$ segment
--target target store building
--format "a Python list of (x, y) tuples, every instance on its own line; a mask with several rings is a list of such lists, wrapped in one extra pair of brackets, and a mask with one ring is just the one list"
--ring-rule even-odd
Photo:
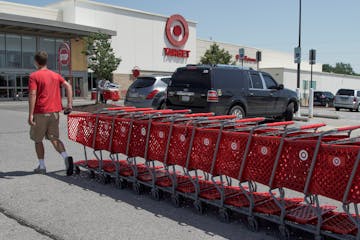
[[(96, 76), (87, 69), (87, 57), (82, 53), (85, 49), (83, 38), (93, 33), (99, 32), (107, 34), (111, 40), (111, 44), (116, 56), (121, 58), (121, 63), (113, 73), (113, 80), (120, 85), (121, 90), (126, 91), (129, 86), (138, 75), (155, 74), (171, 74), (179, 67), (189, 64), (199, 63), (201, 57), (214, 41), (198, 39), (196, 29), (197, 23), (178, 14), (167, 16), (86, 0), (65, 0), (43, 7), (13, 3), (0, 0), (0, 100), (13, 98), (19, 92), (26, 93), (29, 74), (35, 70), (32, 61), (35, 52), (39, 50), (46, 50), (49, 54), (49, 68), (62, 74), (73, 85), (75, 97), (88, 97), (92, 88), (96, 87)], [(288, 53), (220, 42), (216, 43), (221, 47), (228, 51), (233, 57), (232, 61), (239, 60), (239, 49), (244, 48), (245, 54), (243, 65), (247, 67), (259, 68), (272, 74), (278, 82), (292, 89), (296, 89), (296, 65), (293, 60), (293, 53)], [(358, 86), (360, 82), (360, 77), (322, 73), (321, 64), (317, 63), (314, 67), (314, 80), (317, 90), (330, 90), (334, 93), (339, 88), (343, 86)], [(302, 60), (301, 89), (305, 94), (308, 90), (310, 64)], [(256, 63), (256, 51), (262, 51), (262, 62)], [(329, 80), (333, 83), (329, 89)]]
[[(171, 74), (177, 67), (196, 62), (196, 22), (185, 19), (180, 15), (165, 16), (132, 9), (85, 0), (65, 0), (43, 7), (0, 1), (0, 99), (12, 99), (19, 92), (27, 92), (28, 75), (35, 70), (32, 61), (35, 52), (39, 50), (46, 50), (49, 54), (49, 68), (62, 74), (65, 78), (71, 82), (77, 97), (87, 97), (92, 88), (96, 87), (96, 76), (87, 69), (87, 57), (81, 52), (85, 50), (85, 45), (82, 39), (92, 33), (101, 32), (107, 34), (111, 39), (111, 44), (116, 56), (121, 58), (121, 63), (113, 74), (114, 81), (120, 84), (121, 90), (126, 90), (138, 74)], [(67, 55), (64, 48), (59, 49), (64, 44), (69, 47)], [(70, 58), (70, 64), (61, 64)]]
[[(120, 84), (122, 89), (126, 89), (130, 85), (137, 74), (171, 74), (176, 68), (187, 64), (196, 62), (196, 22), (184, 18), (180, 15), (165, 16), (126, 8), (122, 7), (85, 0), (73, 0), (60, 2), (47, 6), (62, 12), (63, 21), (71, 22), (77, 24), (90, 26), (103, 29), (109, 29), (117, 33), (111, 39), (112, 45), (116, 56), (121, 58), (121, 62), (118, 68), (114, 73), (114, 81)], [(93, 87), (90, 82), (89, 89)]]

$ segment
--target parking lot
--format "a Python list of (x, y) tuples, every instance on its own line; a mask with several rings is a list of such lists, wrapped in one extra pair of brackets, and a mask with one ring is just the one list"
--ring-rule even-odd
[[(248, 230), (242, 222), (240, 217), (235, 216), (229, 224), (221, 223), (217, 218), (215, 210), (210, 209), (203, 215), (197, 215), (190, 203), (181, 208), (174, 208), (168, 199), (157, 201), (152, 200), (148, 194), (137, 196), (130, 189), (120, 190), (115, 189), (113, 185), (102, 185), (94, 179), (88, 178), (86, 174), (77, 175), (70, 177), (65, 176), (63, 161), (59, 155), (46, 142), (46, 159), (48, 175), (33, 175), (32, 170), (37, 163), (33, 145), (28, 136), (27, 113), (27, 102), (0, 102), (0, 149), (1, 153), (0, 170), (0, 239), (150, 239), (277, 239), (277, 227), (264, 222), (258, 234)], [(340, 119), (320, 118), (314, 118), (309, 122), (324, 122), (328, 124), (328, 128), (359, 124), (360, 113), (356, 112), (343, 111), (337, 112), (331, 108), (315, 108), (315, 113), (326, 115), (338, 115)], [(69, 153), (73, 155), (75, 160), (83, 158), (81, 146), (67, 139), (66, 116), (61, 116), (61, 134)], [(311, 236), (301, 232), (294, 232), (293, 239), (309, 239)], [(74, 104), (88, 104), (87, 100), (78, 100)], [(303, 107), (302, 112), (307, 112)]]

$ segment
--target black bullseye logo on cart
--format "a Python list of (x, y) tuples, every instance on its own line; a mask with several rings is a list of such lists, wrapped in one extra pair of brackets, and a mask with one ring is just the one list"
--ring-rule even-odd
[(179, 48), (183, 47), (186, 43), (188, 39), (189, 35), (189, 29), (188, 24), (185, 19), (180, 15), (176, 14), (169, 17), (166, 23), (165, 30), (165, 34), (168, 41), (172, 46), (177, 47), (175, 48), (169, 48), (165, 47), (164, 52), (165, 56), (183, 58), (188, 58), (190, 54), (190, 50), (178, 49)]

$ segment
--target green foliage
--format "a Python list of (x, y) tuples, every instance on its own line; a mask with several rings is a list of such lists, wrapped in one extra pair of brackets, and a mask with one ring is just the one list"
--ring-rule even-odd
[(215, 43), (210, 46), (210, 47), (201, 58), (200, 63), (203, 64), (230, 64), (230, 63), (234, 64), (235, 63), (230, 61), (232, 57), (229, 52), (224, 49), (220, 49), (219, 45), (218, 45)]
[(325, 72), (330, 72), (328, 73), (333, 72), (333, 67), (329, 64), (323, 64), (322, 67), (322, 71)]
[(85, 38), (85, 51), (82, 52), (88, 56), (88, 68), (91, 69), (98, 78), (99, 79), (104, 79), (112, 81), (112, 72), (116, 70), (121, 61), (121, 58), (116, 58), (108, 35), (101, 33), (94, 33), (89, 36)]
[(340, 74), (353, 75), (357, 75), (353, 70), (353, 69), (350, 64), (346, 63), (339, 62), (341, 63), (336, 63), (335, 67), (332, 66), (328, 64), (323, 64), (322, 69), (323, 72), (330, 72)]

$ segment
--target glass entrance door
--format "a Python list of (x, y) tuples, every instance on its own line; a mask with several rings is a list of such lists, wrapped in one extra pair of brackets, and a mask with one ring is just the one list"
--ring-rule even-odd
[(72, 79), (68, 77), (66, 77), (65, 80), (69, 82), (72, 86), (73, 94), (74, 97), (82, 97), (83, 95), (82, 88), (83, 90), (83, 78), (79, 77), (72, 77)]

